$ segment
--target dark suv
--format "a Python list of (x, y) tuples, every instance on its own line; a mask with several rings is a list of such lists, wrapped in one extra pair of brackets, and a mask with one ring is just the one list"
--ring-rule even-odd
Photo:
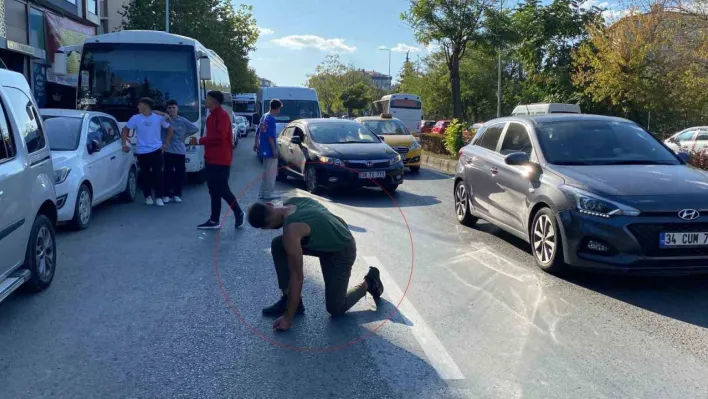
[(533, 117), (516, 117), (496, 119), (485, 123), (470, 143), (460, 151), (454, 187), (455, 211), (459, 222), (472, 226), (480, 217), (529, 242), (537, 265), (549, 272), (560, 272), (566, 265), (588, 268), (649, 272), (681, 272), (708, 271), (708, 173), (687, 165), (688, 154), (676, 154), (638, 125), (625, 119), (591, 115), (545, 115)]

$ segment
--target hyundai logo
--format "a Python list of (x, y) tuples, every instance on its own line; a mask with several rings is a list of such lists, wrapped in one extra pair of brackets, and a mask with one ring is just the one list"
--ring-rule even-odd
[(681, 219), (688, 220), (693, 220), (697, 219), (700, 215), (700, 214), (697, 210), (691, 209), (684, 209), (679, 212), (678, 215)]
[(366, 164), (366, 166), (370, 168), (371, 167), (373, 166), (373, 161), (367, 161)]

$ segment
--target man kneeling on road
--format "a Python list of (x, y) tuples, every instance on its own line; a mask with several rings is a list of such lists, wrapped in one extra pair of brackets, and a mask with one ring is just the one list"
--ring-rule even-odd
[(333, 316), (341, 315), (347, 311), (369, 292), (375, 298), (380, 298), (384, 289), (378, 268), (371, 267), (361, 283), (348, 291), (348, 285), (352, 268), (356, 258), (356, 244), (346, 222), (313, 199), (307, 198), (294, 198), (284, 201), (283, 207), (277, 207), (270, 203), (254, 203), (248, 211), (248, 220), (252, 227), (263, 229), (283, 229), (283, 234), (272, 240), (271, 251), (277, 275), (279, 287), (282, 291), (282, 298), (273, 305), (262, 310), (265, 316), (280, 316), (273, 325), (275, 329), (284, 331), (289, 329), (293, 323), (294, 316), (304, 312), (301, 294), (303, 283), (303, 255), (319, 257), (325, 285), (326, 309)]

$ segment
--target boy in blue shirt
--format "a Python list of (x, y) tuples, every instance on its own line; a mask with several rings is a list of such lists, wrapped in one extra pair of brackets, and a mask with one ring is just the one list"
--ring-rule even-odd
[(276, 179), (278, 164), (278, 153), (276, 143), (277, 137), (276, 118), (279, 114), (283, 104), (277, 99), (270, 100), (270, 112), (266, 113), (261, 119), (259, 128), (258, 143), (257, 147), (259, 155), (263, 160), (264, 170), (264, 174), (260, 189), (258, 199), (271, 200), (278, 198), (273, 193)]

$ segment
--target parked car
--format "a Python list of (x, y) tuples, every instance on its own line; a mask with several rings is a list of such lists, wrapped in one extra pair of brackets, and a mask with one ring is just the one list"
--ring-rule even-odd
[(697, 151), (701, 151), (708, 147), (708, 126), (701, 126), (699, 127), (692, 127), (679, 132), (673, 135), (664, 141), (667, 146), (676, 152), (683, 150), (687, 152)]
[(436, 125), (436, 121), (432, 120), (422, 120), (419, 125), (419, 133), (431, 133), (434, 126)]
[(436, 123), (432, 129), (432, 133), (437, 134), (444, 134), (447, 128), (451, 123), (451, 121), (447, 120), (441, 120)]
[(135, 201), (137, 189), (137, 166), (133, 152), (123, 152), (120, 137), (120, 131), (116, 119), (106, 113), (78, 110), (53, 109), (41, 109), (41, 113), (51, 149), (51, 153), (56, 177), (55, 181), (57, 198), (58, 218), (59, 223), (70, 223), (73, 228), (83, 230), (89, 226), (93, 207), (116, 196), (127, 202)]
[(237, 131), (239, 137), (246, 137), (248, 136), (249, 124), (248, 120), (245, 117), (241, 116), (235, 116), (234, 119), (234, 123), (238, 129), (234, 130)]
[(335, 188), (372, 187), (380, 185), (388, 192), (394, 192), (403, 181), (404, 167), (401, 156), (368, 128), (359, 122), (348, 120), (319, 118), (299, 120), (289, 123), (279, 136), (277, 141), (280, 165), (278, 179), (282, 181), (289, 176), (303, 179), (307, 190), (312, 193), (316, 193), (323, 187)]
[(367, 127), (378, 136), (387, 144), (402, 156), (404, 166), (409, 168), (413, 172), (419, 172), (421, 165), (422, 147), (416, 139), (407, 129), (403, 122), (389, 114), (383, 114), (380, 116), (358, 117), (356, 120)]
[(55, 177), (48, 140), (30, 88), (23, 75), (6, 70), (0, 70), (0, 150), (0, 301), (8, 297), (12, 292), (21, 287), (33, 292), (39, 292), (49, 287), (54, 277), (57, 264), (57, 250), (55, 236), (55, 228), (57, 221), (56, 194), (53, 182)]
[(241, 135), (238, 124), (234, 121), (232, 124), (232, 148), (237, 148)]
[(484, 124), (471, 143), (460, 151), (454, 183), (455, 216), (461, 223), (472, 226), (481, 218), (530, 243), (534, 259), (541, 269), (555, 274), (570, 266), (594, 269), (611, 269), (625, 271), (708, 271), (708, 173), (687, 165), (688, 154), (674, 154), (652, 135), (633, 122), (624, 119), (592, 115), (569, 114), (495, 119)]

